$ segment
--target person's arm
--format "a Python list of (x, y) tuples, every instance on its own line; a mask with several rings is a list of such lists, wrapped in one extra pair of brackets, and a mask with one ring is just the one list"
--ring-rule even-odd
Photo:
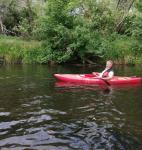
[(96, 76), (100, 76), (100, 73), (96, 72), (92, 72), (93, 75)]
[(97, 73), (95, 72), (91, 73), (99, 78), (102, 78), (103, 75), (106, 70), (104, 70), (100, 73), (95, 74)]
[(104, 73), (106, 70), (106, 69), (99, 74), (99, 78), (102, 78)]
[(107, 77), (102, 78), (102, 79), (107, 80), (109, 80), (113, 78), (114, 74), (114, 72), (112, 70), (110, 73), (109, 71), (109, 76)]

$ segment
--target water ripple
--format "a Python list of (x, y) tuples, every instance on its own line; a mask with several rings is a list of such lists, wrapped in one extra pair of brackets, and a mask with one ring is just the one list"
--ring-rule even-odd
[[(141, 109), (142, 107), (141, 98), (142, 96), (141, 87), (133, 88), (132, 86), (128, 88), (126, 87), (121, 88), (111, 87), (109, 92), (104, 90), (98, 86), (91, 86), (67, 84), (55, 84), (53, 74), (62, 70), (61, 68), (52, 70), (55, 67), (48, 68), (46, 65), (44, 69), (41, 65), (38, 67), (32, 67), (20, 70), (12, 69), (1, 70), (0, 98), (0, 149), (15, 150), (33, 149), (41, 150), (45, 149), (50, 150), (113, 150), (117, 149), (124, 150), (142, 150), (142, 128), (141, 126), (142, 122), (141, 117), (142, 113)], [(69, 73), (73, 71), (68, 70)]]

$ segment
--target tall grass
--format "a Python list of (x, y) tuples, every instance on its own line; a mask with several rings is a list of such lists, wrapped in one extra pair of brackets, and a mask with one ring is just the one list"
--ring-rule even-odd
[(40, 48), (41, 50), (41, 43), (37, 41), (28, 41), (20, 39), (21, 38), (6, 36), (0, 36), (0, 57), (3, 58), (5, 63), (29, 63), (36, 62), (37, 54), (37, 50), (38, 52)]
[(132, 37), (123, 36), (120, 36), (116, 37), (112, 40), (108, 40), (106, 43), (104, 47), (104, 58), (106, 59), (110, 59), (114, 60), (116, 64), (142, 64), (142, 43), (141, 43), (135, 39), (131, 38)]

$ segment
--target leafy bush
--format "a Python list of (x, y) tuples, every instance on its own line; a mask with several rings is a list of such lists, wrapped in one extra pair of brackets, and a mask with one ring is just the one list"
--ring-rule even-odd
[[(141, 62), (142, 52), (142, 4), (140, 0), (135, 1), (134, 5), (130, 5), (132, 1), (119, 1), (118, 7), (116, 1), (112, 1), (108, 0), (104, 1), (82, 0), (48, 0), (43, 7), (38, 7), (33, 4), (31, 0), (26, 1), (26, 6), (18, 8), (17, 2), (16, 0), (12, 0), (12, 7), (7, 7), (7, 14), (4, 18), (8, 21), (7, 17), (11, 18), (9, 23), (15, 23), (10, 27), (19, 33), (26, 39), (35, 39), (35, 41), (28, 41), (22, 40), (18, 38), (14, 38), (8, 37), (8, 40), (4, 37), (3, 41), (1, 37), (0, 49), (0, 53), (7, 58), (7, 62), (20, 60), (25, 63), (46, 63), (50, 62), (55, 63), (73, 62), (82, 63), (95, 63), (99, 61), (103, 62), (107, 59), (112, 59), (119, 63), (131, 63)], [(12, 40), (14, 43), (9, 44)], [(7, 1), (1, 0), (6, 3)], [(14, 20), (11, 20), (14, 16)], [(17, 12), (19, 14), (17, 17)], [(5, 43), (10, 42), (7, 44)]]
[(43, 40), (44, 39), (43, 45), (48, 47), (51, 51), (53, 61), (60, 62), (68, 61), (76, 59), (83, 61), (90, 59), (96, 61), (92, 59), (97, 58), (103, 57), (102, 49), (101, 45), (105, 36), (110, 34), (113, 30), (112, 26), (114, 26), (113, 17), (109, 8), (108, 9), (104, 3), (99, 4), (93, 1), (77, 1), (53, 0), (49, 0), (46, 6), (45, 11), (45, 15), (39, 19), (38, 26), (40, 27), (36, 31), (37, 35)]

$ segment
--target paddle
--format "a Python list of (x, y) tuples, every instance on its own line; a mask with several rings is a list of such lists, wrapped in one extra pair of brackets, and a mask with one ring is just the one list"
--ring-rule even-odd
[(111, 84), (109, 82), (102, 78), (98, 78), (98, 77), (95, 79), (99, 79), (101, 80), (106, 84), (108, 85), (106, 86), (111, 86)]
[[(104, 83), (108, 85), (106, 86), (111, 86), (111, 84), (106, 80), (102, 78), (98, 77), (98, 79), (103, 80), (101, 81), (106, 82)], [(96, 75), (98, 74), (97, 72)]]
[(111, 86), (111, 84), (106, 80), (102, 78), (96, 77), (95, 75), (91, 74), (85, 74), (85, 77), (95, 77), (95, 79), (99, 79), (103, 81), (103, 83), (104, 81), (106, 85), (107, 83), (107, 86)]

